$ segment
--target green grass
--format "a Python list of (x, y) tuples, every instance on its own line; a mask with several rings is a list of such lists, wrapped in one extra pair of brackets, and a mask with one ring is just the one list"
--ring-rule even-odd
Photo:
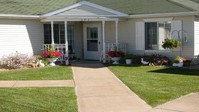
[(193, 70), (176, 68), (156, 67), (140, 66), (142, 67), (115, 66), (111, 66), (108, 68), (115, 73), (117, 77), (125, 83), (130, 89), (136, 93), (144, 100), (149, 104), (152, 106), (156, 106), (158, 105), (177, 98), (184, 95), (194, 92), (199, 92), (199, 70)]
[(0, 112), (77, 112), (77, 104), (74, 88), (0, 88)]
[(72, 74), (71, 67), (63, 66), (58, 66), (54, 67), (47, 67), (43, 68), (27, 69), (21, 69), (17, 70), (5, 71), (0, 72), (0, 80), (66, 80), (73, 79)]

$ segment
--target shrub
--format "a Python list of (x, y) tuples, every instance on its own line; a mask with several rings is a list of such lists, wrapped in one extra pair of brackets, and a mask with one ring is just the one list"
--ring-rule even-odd
[(136, 64), (141, 64), (141, 58), (145, 59), (143, 60), (150, 63), (148, 64), (154, 66), (168, 65), (170, 61), (168, 57), (160, 55), (161, 54), (152, 54), (150, 55), (136, 56), (133, 57), (133, 62)]
[(136, 55), (134, 56), (133, 56), (132, 60), (134, 64), (137, 64), (135, 65), (140, 64), (141, 64), (141, 60), (142, 56)]
[(153, 54), (149, 56), (149, 63), (156, 66), (161, 65), (168, 65), (169, 59), (168, 57), (160, 55), (161, 54)]
[(14, 69), (21, 68), (27, 65), (29, 61), (29, 59), (28, 55), (23, 54), (16, 52), (15, 54), (11, 54), (7, 56), (5, 56), (2, 58), (3, 66), (10, 69)]
[(125, 54), (124, 59), (132, 59), (133, 57), (133, 55), (131, 54), (127, 54), (129, 53)]

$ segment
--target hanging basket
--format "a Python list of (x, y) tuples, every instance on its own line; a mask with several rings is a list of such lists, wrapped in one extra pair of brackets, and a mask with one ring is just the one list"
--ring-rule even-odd
[(175, 39), (171, 38), (168, 38), (164, 40), (162, 47), (165, 49), (174, 49), (180, 46), (181, 42)]

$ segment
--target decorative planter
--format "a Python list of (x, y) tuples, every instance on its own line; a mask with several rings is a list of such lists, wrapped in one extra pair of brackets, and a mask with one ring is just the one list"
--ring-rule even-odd
[(50, 66), (56, 66), (55, 62), (56, 62), (58, 58), (47, 58), (47, 62), (48, 61)]
[(173, 63), (173, 67), (183, 67), (183, 60), (180, 59), (179, 63)]
[(125, 60), (127, 65), (133, 64), (132, 63), (132, 59), (127, 59)]
[(119, 64), (120, 57), (112, 57), (111, 60), (115, 62), (111, 63), (116, 65)]

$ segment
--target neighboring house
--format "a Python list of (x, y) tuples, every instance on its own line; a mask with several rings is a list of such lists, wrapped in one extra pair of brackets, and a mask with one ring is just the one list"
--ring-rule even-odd
[[(88, 0), (84, 1), (78, 0), (0, 0), (0, 58), (4, 55), (16, 52), (26, 53), (32, 55), (40, 54), (50, 46), (50, 44), (55, 44), (57, 49), (67, 54), (69, 48), (69, 53), (74, 55), (79, 58), (83, 59), (100, 60), (106, 57), (105, 53), (116, 45), (126, 52), (141, 55), (155, 53), (162, 54), (170, 57), (174, 57), (180, 55), (193, 59), (196, 64), (199, 53), (199, 0)], [(182, 48), (171, 50), (164, 50), (161, 46), (164, 39), (170, 36), (177, 39), (179, 36), (182, 43)]]

